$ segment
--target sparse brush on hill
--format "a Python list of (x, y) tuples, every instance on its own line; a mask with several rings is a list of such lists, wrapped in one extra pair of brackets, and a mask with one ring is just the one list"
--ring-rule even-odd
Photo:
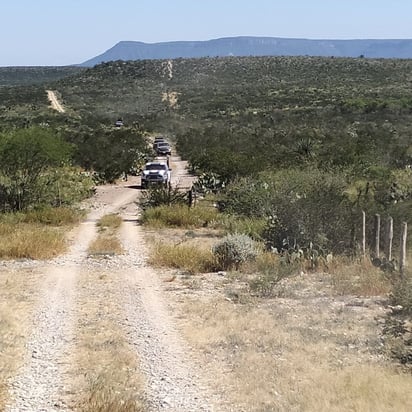
[[(408, 219), (410, 212), (406, 206), (412, 199), (412, 192), (399, 175), (412, 163), (410, 135), (412, 120), (412, 96), (406, 82), (412, 66), (409, 60), (302, 57), (233, 57), (229, 58), (176, 59), (171, 62), (172, 77), (164, 60), (103, 63), (60, 80), (49, 86), (61, 94), (71, 113), (62, 118), (43, 109), (48, 106), (44, 91), (31, 85), (28, 89), (0, 88), (3, 105), (0, 109), (0, 129), (22, 126), (22, 114), (27, 112), (30, 105), (38, 106), (28, 118), (29, 124), (47, 120), (64, 132), (65, 139), (75, 146), (75, 161), (86, 168), (96, 170), (104, 180), (112, 180), (135, 166), (135, 160), (144, 160), (146, 143), (141, 138), (144, 130), (166, 131), (175, 138), (177, 150), (189, 163), (193, 170), (214, 176), (220, 184), (216, 191), (222, 193), (222, 204), (229, 212), (249, 217), (274, 218), (267, 229), (268, 243), (277, 247), (289, 237), (305, 247), (308, 241), (339, 253), (355, 248), (353, 232), (357, 225), (351, 214), (365, 208), (370, 213), (390, 213), (404, 220)], [(120, 114), (127, 127), (116, 131), (112, 123)], [(164, 94), (173, 93), (178, 101), (171, 107)], [(287, 178), (292, 178), (298, 187), (287, 193)], [(285, 183), (283, 189), (275, 185), (276, 179), (266, 179), (275, 175)], [(174, 203), (173, 199), (163, 199), (157, 203)], [(129, 157), (129, 147), (133, 147), (133, 162)]]

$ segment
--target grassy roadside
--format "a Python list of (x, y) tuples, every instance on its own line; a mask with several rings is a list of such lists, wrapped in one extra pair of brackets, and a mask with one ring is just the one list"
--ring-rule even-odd
[(363, 411), (368, 410), (385, 411), (392, 410), (408, 412), (411, 403), (412, 379), (410, 373), (402, 373), (386, 356), (380, 333), (381, 324), (375, 319), (383, 319), (384, 313), (377, 298), (357, 298), (349, 296), (338, 300), (331, 291), (332, 287), (328, 280), (320, 275), (309, 275), (297, 278), (284, 280), (281, 289), (282, 296), (270, 299), (242, 298), (236, 304), (238, 281), (224, 280), (215, 275), (203, 275), (189, 294), (178, 291), (184, 283), (175, 283), (175, 290), (169, 290), (169, 299), (174, 301), (175, 309), (180, 314), (182, 330), (198, 358), (212, 376), (219, 377), (214, 380), (216, 386), (227, 393), (232, 404), (249, 411), (275, 410), (282, 411), (298, 410), (311, 411)]
[(65, 252), (67, 247), (66, 240), (66, 233), (73, 228), (73, 226), (79, 222), (83, 215), (82, 213), (73, 209), (65, 208), (53, 208), (23, 213), (18, 213), (2, 214), (0, 217), (0, 259), (8, 260), (13, 259), (47, 259), (55, 257)]
[[(383, 334), (387, 313), (386, 303), (393, 286), (393, 278), (366, 260), (335, 258), (331, 261), (322, 260), (316, 267), (310, 260), (298, 260), (288, 263), (272, 253), (261, 252), (256, 259), (229, 270), (218, 277), (211, 249), (228, 226), (235, 231), (241, 227), (235, 219), (227, 219), (223, 225), (217, 217), (207, 228), (189, 226), (171, 227), (173, 208), (168, 208), (166, 213), (157, 208), (155, 224), (148, 220), (147, 234), (153, 244), (151, 265), (181, 269), (165, 289), (180, 326), (193, 352), (217, 389), (226, 393), (230, 404), (248, 411), (274, 410), (284, 412), (292, 410), (321, 411), (409, 411), (412, 400), (412, 376), (408, 373), (404, 373), (393, 360)], [(240, 222), (246, 232), (256, 232), (252, 222)]]

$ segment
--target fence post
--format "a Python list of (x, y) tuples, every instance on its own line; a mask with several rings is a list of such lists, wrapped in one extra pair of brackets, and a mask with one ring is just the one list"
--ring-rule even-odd
[(366, 255), (366, 215), (365, 211), (362, 211), (362, 253), (364, 259)]
[(385, 244), (386, 248), (386, 252), (385, 253), (388, 261), (389, 263), (392, 259), (392, 252), (393, 232), (393, 219), (392, 217), (388, 217), (387, 223), (386, 238)]
[(380, 252), (380, 216), (379, 214), (375, 214), (374, 224), (375, 242), (375, 256), (373, 257), (379, 258)]
[(403, 277), (405, 270), (407, 262), (406, 261), (406, 251), (407, 231), (407, 223), (403, 221), (401, 228), (401, 234), (400, 255), (400, 272)]

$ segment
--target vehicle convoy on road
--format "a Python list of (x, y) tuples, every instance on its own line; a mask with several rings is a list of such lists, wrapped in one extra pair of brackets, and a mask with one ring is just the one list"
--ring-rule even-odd
[(164, 156), (171, 155), (171, 146), (169, 142), (162, 136), (157, 136), (154, 141), (153, 144), (153, 149), (156, 153), (156, 155), (160, 156)]
[(165, 141), (163, 142), (159, 142), (156, 147), (156, 152), (158, 156), (162, 156), (171, 155), (171, 148), (169, 143)]
[(166, 142), (166, 139), (162, 136), (156, 136), (153, 143), (153, 149), (155, 149), (158, 143), (162, 142)]
[(147, 162), (141, 175), (141, 187), (146, 188), (152, 185), (161, 185), (166, 186), (170, 183), (171, 179), (171, 170), (168, 166), (166, 162), (162, 161)]

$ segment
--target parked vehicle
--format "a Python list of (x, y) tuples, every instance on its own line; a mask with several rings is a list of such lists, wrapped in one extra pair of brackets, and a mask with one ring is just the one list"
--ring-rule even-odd
[(146, 188), (153, 184), (160, 184), (166, 186), (170, 183), (171, 179), (171, 170), (168, 166), (166, 162), (160, 161), (156, 161), (154, 162), (148, 162), (145, 166), (141, 176), (141, 187)]

